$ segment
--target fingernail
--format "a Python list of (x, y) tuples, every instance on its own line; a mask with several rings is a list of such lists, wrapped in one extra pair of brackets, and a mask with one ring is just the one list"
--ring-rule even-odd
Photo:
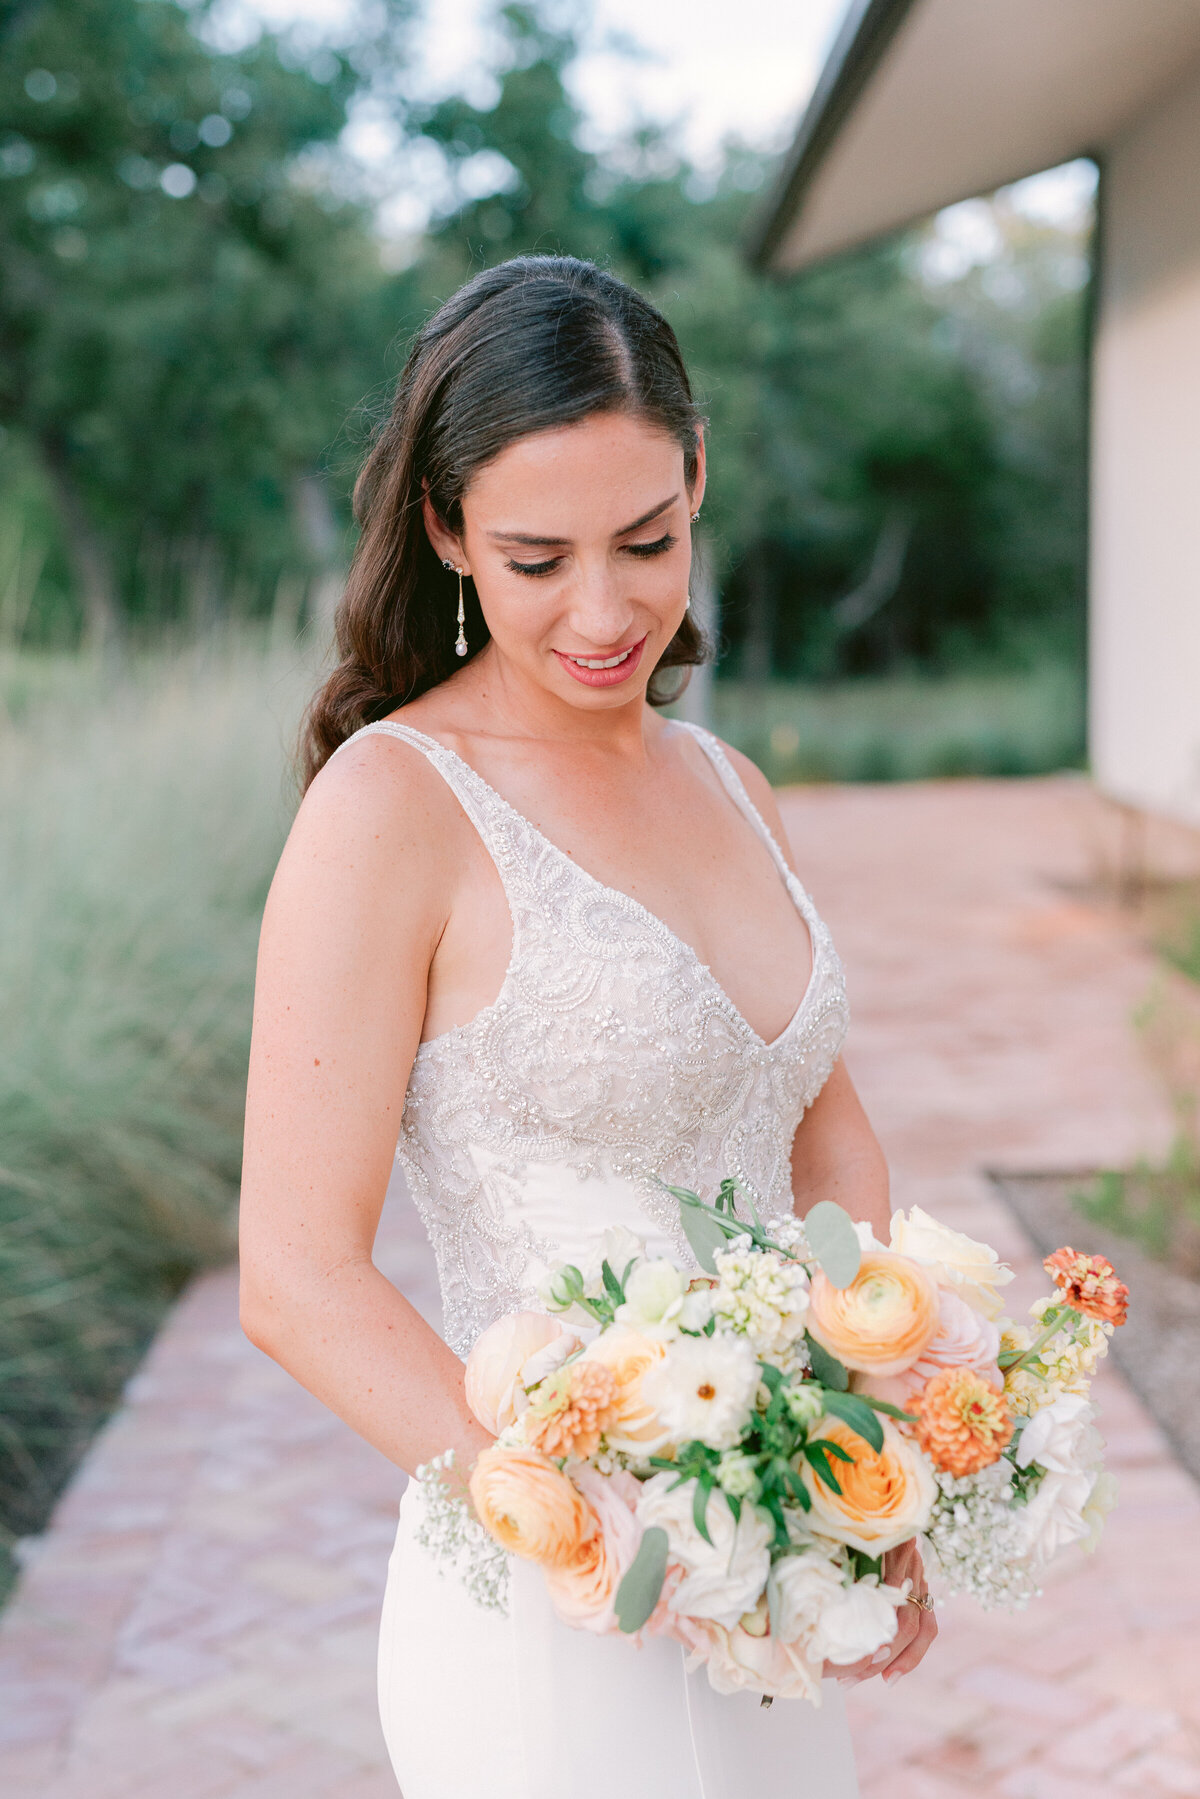
[(887, 1661), (889, 1659), (891, 1652), (889, 1648), (885, 1646), (880, 1648), (872, 1658), (872, 1664), (877, 1665)]
[(885, 1684), (893, 1684), (905, 1676), (906, 1670), (895, 1670), (884, 1674), (882, 1678)]

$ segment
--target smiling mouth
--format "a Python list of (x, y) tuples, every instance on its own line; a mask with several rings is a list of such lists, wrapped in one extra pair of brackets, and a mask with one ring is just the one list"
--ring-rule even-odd
[(629, 658), (639, 646), (635, 645), (613, 657), (603, 660), (586, 658), (565, 652), (561, 653), (565, 658), (580, 667), (592, 670), (612, 669), (619, 666)]

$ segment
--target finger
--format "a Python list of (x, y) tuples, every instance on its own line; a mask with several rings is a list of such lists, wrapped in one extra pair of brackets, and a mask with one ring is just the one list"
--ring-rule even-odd
[(898, 1609), (896, 1634), (880, 1653), (876, 1671), (887, 1674), (901, 1655), (905, 1653), (916, 1639), (920, 1630), (922, 1621), (927, 1614), (918, 1608), (905, 1603)]
[(883, 1671), (884, 1681), (889, 1684), (903, 1675), (912, 1671), (919, 1664), (937, 1636), (938, 1628), (934, 1614), (922, 1611), (917, 1632), (913, 1638)]

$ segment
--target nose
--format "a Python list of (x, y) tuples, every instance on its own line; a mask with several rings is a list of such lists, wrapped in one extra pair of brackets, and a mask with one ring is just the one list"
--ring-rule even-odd
[(625, 646), (635, 619), (634, 609), (619, 573), (605, 557), (582, 566), (568, 612), (569, 626), (579, 642), (604, 652)]

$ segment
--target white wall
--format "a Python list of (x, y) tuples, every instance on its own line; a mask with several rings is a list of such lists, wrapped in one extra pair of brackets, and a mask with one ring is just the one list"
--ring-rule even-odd
[(1093, 424), (1090, 737), (1093, 768), (1102, 787), (1122, 799), (1200, 822), (1200, 68), (1186, 76), (1112, 143), (1105, 165), (1102, 294), (1096, 355)]

